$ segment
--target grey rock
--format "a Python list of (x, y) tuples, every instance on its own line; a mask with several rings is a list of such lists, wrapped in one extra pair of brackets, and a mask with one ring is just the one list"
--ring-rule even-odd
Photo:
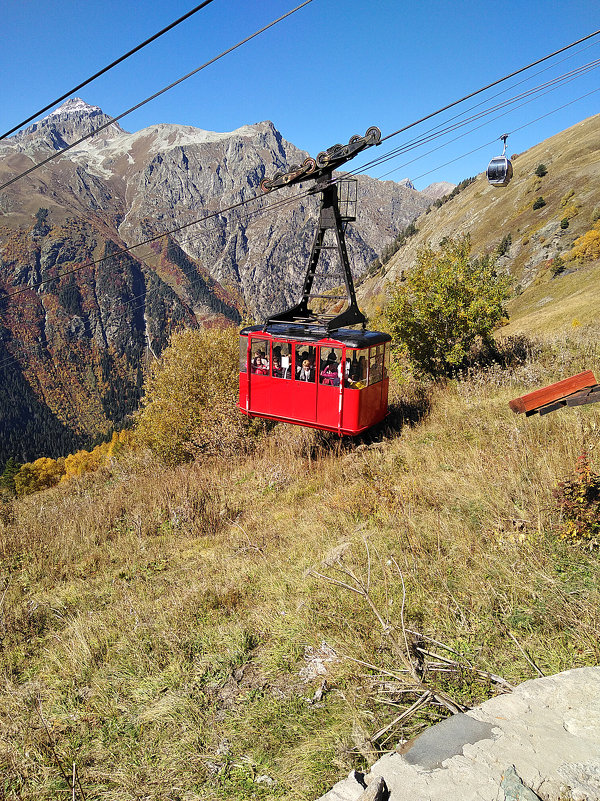
[[(557, 801), (598, 801), (600, 797), (600, 667), (573, 669), (557, 675), (524, 682), (511, 693), (495, 697), (463, 715), (455, 716), (434, 727), (413, 742), (405, 754), (395, 753), (385, 755), (375, 763), (365, 778), (366, 783), (382, 776), (390, 790), (389, 801), (500, 801), (503, 791), (507, 799)], [(352, 777), (338, 782), (321, 801), (356, 801), (360, 796), (360, 784)], [(514, 766), (514, 774), (506, 766)]]
[(388, 792), (386, 782), (382, 777), (378, 777), (370, 782), (365, 790), (359, 797), (358, 801), (384, 801), (387, 797)]
[(408, 764), (418, 766), (427, 770), (432, 770), (442, 766), (443, 762), (451, 757), (462, 753), (465, 744), (473, 744), (484, 739), (493, 739), (493, 728), (491, 724), (480, 721), (466, 714), (456, 714), (442, 721), (437, 725), (426, 730), (416, 738), (397, 750)]
[(506, 770), (502, 779), (501, 786), (504, 791), (504, 797), (505, 801), (540, 801), (539, 796), (530, 789), (524, 785), (513, 765)]

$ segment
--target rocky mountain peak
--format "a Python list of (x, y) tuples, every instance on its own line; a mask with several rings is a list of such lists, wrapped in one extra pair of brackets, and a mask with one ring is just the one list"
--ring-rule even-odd
[(454, 189), (456, 185), (452, 183), (443, 181), (445, 182), (436, 182), (429, 185), (424, 189), (422, 190), (422, 194), (432, 200), (435, 200), (449, 194)]
[[(67, 100), (63, 104), (41, 120), (29, 126), (15, 135), (13, 139), (19, 143), (50, 147), (52, 149), (61, 149), (111, 121), (111, 117), (104, 113), (100, 107), (90, 105), (80, 98), (75, 97)], [(100, 135), (103, 140), (109, 140), (126, 132), (115, 121), (102, 131)]]
[(59, 107), (50, 113), (45, 119), (66, 114), (92, 114), (103, 113), (100, 107), (91, 105), (82, 100), (81, 98), (75, 97), (67, 100)]

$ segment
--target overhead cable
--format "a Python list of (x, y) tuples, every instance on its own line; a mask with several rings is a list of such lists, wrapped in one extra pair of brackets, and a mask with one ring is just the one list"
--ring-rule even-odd
[[(521, 107), (565, 84), (574, 80), (600, 67), (600, 59), (597, 59), (570, 71), (501, 102), (482, 110), (478, 113), (462, 119), (463, 114), (459, 114), (452, 117), (446, 122), (432, 128), (415, 138), (369, 161), (357, 168), (347, 171), (345, 175), (359, 174), (371, 169), (425, 144), (496, 112), (509, 106), (513, 106), (513, 110)], [(469, 133), (483, 126), (479, 125), (475, 128), (470, 128)], [(480, 103), (466, 111), (476, 108), (484, 104)], [(504, 116), (500, 114), (492, 119)], [(448, 125), (449, 121), (454, 124)]]
[(391, 138), (461, 103), (529, 69), (540, 64), (569, 49), (600, 34), (600, 28), (592, 33), (529, 64), (455, 101), (413, 122), (382, 138), (381, 142)]
[(111, 118), (108, 122), (95, 129), (66, 147), (56, 152), (49, 157), (14, 177), (0, 186), (0, 191), (26, 176), (105, 129), (122, 119), (196, 74), (250, 41), (312, 2), (312, 0), (305, 0), (304, 2), (219, 54), (203, 64), (119, 115)]
[(6, 132), (0, 135), (0, 141), (6, 138), (62, 101), (73, 95), (81, 89), (154, 41), (214, 1), (215, 0), (206, 0), (176, 20), (105, 67), (41, 109)]

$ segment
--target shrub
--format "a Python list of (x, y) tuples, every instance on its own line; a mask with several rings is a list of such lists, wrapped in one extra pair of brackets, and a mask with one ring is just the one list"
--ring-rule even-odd
[(534, 202), (532, 207), (534, 211), (545, 206), (546, 202), (541, 195)]
[(535, 175), (539, 177), (544, 177), (547, 173), (548, 171), (546, 165), (542, 163), (540, 163), (537, 167), (535, 171)]
[(503, 238), (497, 248), (497, 254), (499, 258), (507, 254), (510, 249), (512, 242), (512, 237), (510, 232), (505, 236)]
[(560, 225), (561, 229), (565, 230), (566, 229), (569, 227), (569, 221), (566, 217), (562, 219)]
[(589, 230), (575, 241), (571, 254), (573, 258), (580, 262), (591, 261), (600, 258), (600, 221), (596, 223), (593, 229)]
[(569, 201), (575, 194), (575, 190), (571, 189), (561, 198), (560, 205), (561, 207), (565, 207)]
[(573, 477), (559, 483), (553, 493), (563, 521), (561, 536), (567, 539), (578, 541), (592, 541), (600, 532), (600, 474), (591, 468), (590, 453), (586, 450), (578, 458)]
[(493, 346), (492, 331), (506, 315), (503, 303), (509, 296), (509, 279), (496, 273), (494, 262), (490, 258), (470, 259), (471, 244), (468, 235), (455, 240), (446, 238), (437, 252), (427, 245), (418, 252), (416, 266), (406, 274), (405, 281), (395, 283), (389, 303), (383, 314), (385, 326), (417, 369), (434, 376), (454, 374), (464, 364), (471, 348), (481, 339), (486, 345)]
[(187, 329), (173, 335), (169, 346), (152, 366), (145, 387), (145, 394), (138, 420), (136, 438), (140, 444), (147, 446), (168, 464), (175, 464), (190, 460), (199, 453), (227, 453), (242, 447), (248, 426), (236, 407), (238, 380), (239, 337), (235, 328), (220, 329), (214, 328), (200, 331)]
[(565, 265), (564, 261), (560, 255), (558, 255), (552, 260), (551, 269), (552, 276), (556, 277), (562, 273), (565, 269)]
[(56, 460), (46, 457), (41, 457), (33, 462), (24, 464), (14, 476), (14, 488), (17, 495), (27, 495), (45, 489), (47, 489), (58, 484), (65, 472), (65, 458), (60, 458)]

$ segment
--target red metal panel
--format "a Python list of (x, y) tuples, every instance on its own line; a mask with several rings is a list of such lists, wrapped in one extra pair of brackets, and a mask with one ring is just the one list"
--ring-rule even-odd
[(340, 421), (339, 409), (340, 391), (340, 387), (332, 386), (322, 384), (318, 386), (317, 395), (317, 400), (316, 421), (326, 427), (330, 428), (337, 429)]
[(363, 390), (344, 388), (342, 419), (342, 431), (346, 433), (359, 431), (359, 414), (361, 394)]
[(294, 380), (290, 382), (290, 389), (288, 397), (289, 402), (284, 414), (292, 417), (297, 420), (315, 424), (317, 421), (317, 384)]

